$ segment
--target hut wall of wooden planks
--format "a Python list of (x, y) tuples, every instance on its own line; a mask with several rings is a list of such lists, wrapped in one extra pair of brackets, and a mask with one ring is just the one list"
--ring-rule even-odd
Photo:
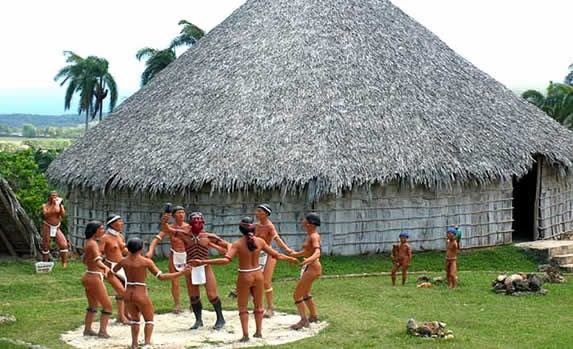
[[(237, 224), (244, 215), (253, 216), (257, 203), (268, 202), (274, 208), (271, 218), (282, 238), (296, 250), (301, 247), (305, 237), (301, 222), (306, 212), (315, 211), (320, 214), (323, 222), (320, 229), (323, 253), (341, 255), (353, 255), (386, 252), (390, 251), (392, 244), (397, 242), (399, 231), (409, 231), (410, 242), (415, 250), (439, 250), (445, 247), (445, 229), (450, 225), (459, 224), (463, 231), (462, 244), (464, 248), (491, 246), (511, 242), (512, 230), (512, 186), (510, 182), (489, 184), (484, 186), (467, 186), (431, 191), (419, 186), (413, 188), (394, 182), (383, 186), (375, 185), (368, 190), (355, 188), (337, 195), (326, 196), (311, 205), (303, 194), (282, 197), (278, 190), (261, 193), (211, 193), (209, 188), (183, 196), (144, 196), (122, 191), (109, 195), (84, 190), (71, 192), (68, 207), (70, 218), (72, 245), (82, 247), (84, 240), (83, 233), (86, 223), (91, 219), (104, 220), (109, 213), (118, 213), (124, 217), (126, 238), (137, 236), (149, 242), (157, 234), (164, 203), (169, 202), (183, 205), (188, 213), (198, 210), (204, 214), (206, 222), (205, 229), (214, 232), (230, 242), (239, 236)], [(169, 241), (163, 241), (157, 251), (157, 255), (166, 255), (169, 250)]]
[(539, 217), (538, 221), (539, 237), (544, 238), (555, 237), (563, 233), (568, 233), (573, 231), (573, 177), (559, 175), (556, 169), (550, 166), (546, 165), (542, 167), (541, 176), (541, 186), (539, 196)]

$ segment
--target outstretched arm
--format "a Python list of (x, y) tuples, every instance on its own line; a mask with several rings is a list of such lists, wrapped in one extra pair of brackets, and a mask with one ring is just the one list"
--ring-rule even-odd
[(226, 254), (225, 253), (224, 258), (211, 259), (201, 260), (195, 259), (191, 261), (191, 264), (195, 266), (206, 264), (207, 265), (224, 265), (230, 263), (233, 259), (237, 252), (237, 248), (233, 243), (230, 248)]
[(274, 234), (273, 239), (278, 243), (276, 244), (280, 247), (290, 255), (290, 254), (294, 252), (293, 250), (288, 247), (288, 246), (282, 239), (276, 231), (275, 232), (275, 236)]
[(299, 265), (299, 261), (296, 258), (288, 256), (287, 256), (276, 251), (269, 246), (265, 241), (261, 239), (261, 240), (263, 244), (262, 249), (268, 254), (272, 257), (278, 260), (285, 261), (295, 264)]
[(171, 280), (177, 278), (182, 275), (185, 274), (189, 274), (190, 272), (190, 267), (186, 266), (183, 270), (171, 273), (167, 273), (163, 274), (158, 268), (152, 260), (149, 260), (149, 264), (147, 266), (148, 270), (158, 279), (161, 281)]
[(223, 254), (227, 251), (231, 249), (232, 243), (226, 241), (215, 234), (209, 232), (205, 232), (205, 233), (209, 239), (211, 245), (221, 253), (222, 249), (226, 251), (221, 254)]
[(148, 258), (152, 258), (156, 247), (167, 234), (163, 231), (160, 231), (153, 239), (150, 244), (149, 249), (145, 256)]

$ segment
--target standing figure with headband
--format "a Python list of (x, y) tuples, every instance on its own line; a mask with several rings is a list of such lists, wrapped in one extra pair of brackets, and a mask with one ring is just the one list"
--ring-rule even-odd
[(199, 260), (195, 259), (191, 261), (191, 265), (224, 265), (232, 261), (236, 255), (239, 259), (239, 266), (237, 282), (237, 301), (239, 314), (243, 335), (240, 341), (245, 342), (249, 340), (248, 327), (248, 302), (251, 295), (253, 296), (254, 310), (256, 329), (254, 337), (258, 338), (262, 338), (263, 303), (263, 288), (264, 280), (262, 269), (259, 263), (259, 255), (264, 251), (275, 259), (287, 261), (299, 265), (298, 260), (296, 258), (283, 255), (274, 250), (262, 239), (254, 236), (253, 232), (255, 228), (253, 223), (253, 219), (249, 217), (244, 217), (239, 224), (239, 229), (243, 236), (234, 242), (229, 250), (224, 256), (224, 258), (214, 259), (205, 259)]
[(131, 238), (127, 243), (127, 247), (129, 254), (113, 267), (112, 271), (116, 273), (120, 270), (124, 270), (127, 278), (125, 295), (126, 303), (130, 316), (131, 334), (132, 341), (131, 348), (135, 349), (139, 348), (138, 343), (138, 339), (140, 327), (140, 314), (144, 319), (144, 344), (143, 348), (151, 348), (151, 338), (154, 326), (154, 310), (152, 302), (147, 293), (146, 281), (147, 271), (151, 272), (156, 278), (162, 281), (174, 279), (190, 271), (188, 268), (172, 273), (163, 274), (151, 259), (142, 256), (144, 244), (142, 239), (136, 238)]
[[(169, 272), (173, 273), (184, 269), (187, 258), (185, 246), (184, 242), (172, 232), (162, 230), (154, 238), (151, 242), (146, 257), (148, 258), (152, 258), (156, 247), (165, 236), (169, 237), (170, 245), (170, 251), (168, 263)], [(169, 225), (174, 230), (189, 230), (189, 224), (185, 222), (186, 212), (182, 206), (171, 206), (171, 204), (167, 204), (165, 208), (165, 213), (171, 214), (174, 218), (174, 223)], [(180, 301), (179, 279), (174, 277), (171, 281), (171, 293), (175, 304), (174, 313), (177, 314), (182, 313)], [(189, 278), (185, 278), (188, 290), (190, 290), (191, 285), (191, 281)]]
[(404, 285), (406, 281), (407, 277), (407, 271), (411, 263), (412, 253), (412, 249), (408, 243), (409, 235), (407, 231), (401, 231), (399, 235), (400, 244), (395, 245), (393, 246), (392, 261), (393, 266), (391, 272), (391, 277), (392, 285), (395, 286), (396, 282), (397, 270), (401, 268), (402, 276), (402, 285)]
[[(203, 230), (204, 224), (204, 219), (202, 213), (198, 212), (192, 212), (189, 217), (189, 226), (179, 229), (175, 229), (167, 224), (170, 214), (164, 214), (162, 218), (161, 230), (172, 234), (184, 242), (186, 250), (188, 263), (194, 259), (204, 260), (208, 258), (210, 247), (214, 248), (221, 253), (225, 253), (230, 248), (230, 244), (216, 235)], [(191, 304), (191, 308), (195, 316), (195, 324), (189, 329), (193, 330), (203, 326), (202, 315), (202, 307), (199, 285), (205, 285), (208, 300), (212, 304), (216, 314), (216, 321), (213, 327), (215, 329), (219, 329), (223, 327), (225, 323), (222, 310), (222, 306), (220, 298), (217, 293), (217, 285), (214, 273), (210, 265), (201, 265), (193, 268), (190, 275), (191, 285), (188, 290)]]
[[(124, 222), (122, 218), (117, 214), (112, 214), (107, 217), (106, 222), (107, 229), (100, 241), (100, 251), (105, 257), (104, 263), (111, 269), (122, 260), (127, 251), (124, 238), (122, 233)], [(117, 321), (127, 325), (130, 321), (126, 315), (124, 304), (124, 298), (126, 277), (123, 270), (119, 268), (118, 272), (110, 273), (106, 279), (113, 288), (116, 294), (115, 297), (118, 308), (118, 316)]]
[(47, 204), (45, 202), (42, 206), (42, 210), (43, 222), (41, 232), (42, 230), (42, 257), (44, 262), (48, 262), (50, 259), (50, 247), (51, 239), (54, 238), (59, 250), (62, 266), (65, 270), (67, 266), (67, 262), (68, 244), (66, 239), (60, 228), (62, 218), (65, 216), (66, 212), (63, 203), (63, 199), (59, 197), (57, 192), (53, 191), (49, 193)]
[[(269, 218), (272, 212), (270, 205), (265, 203), (263, 203), (257, 206), (255, 214), (258, 222), (255, 226), (255, 236), (263, 239), (270, 247), (274, 239), (279, 246), (289, 254), (293, 252), (280, 237), (276, 230), (274, 225)], [(264, 291), (266, 296), (267, 308), (264, 314), (265, 319), (274, 316), (273, 305), (273, 296), (272, 279), (276, 263), (276, 259), (268, 255), (265, 251), (261, 251), (260, 256), (260, 264), (263, 270), (264, 278)]]
[[(102, 223), (97, 221), (91, 221), (86, 224), (85, 235), (84, 254), (83, 258), (87, 271), (82, 278), (83, 283), (88, 304), (86, 311), (85, 319), (84, 336), (97, 336), (101, 338), (109, 338), (107, 331), (107, 327), (112, 310), (112, 305), (103, 281), (110, 271), (110, 270), (103, 262), (96, 240), (102, 237), (104, 233), (104, 228)], [(97, 305), (101, 305), (101, 313), (99, 331), (95, 332), (92, 327), (97, 311)]]
[[(295, 305), (296, 305), (301, 318), (299, 322), (289, 327), (292, 329), (297, 330), (303, 327), (308, 327), (310, 322), (318, 322), (318, 317), (314, 301), (310, 293), (313, 282), (321, 276), (322, 268), (319, 259), (321, 252), (321, 243), (319, 234), (317, 228), (321, 223), (320, 217), (315, 213), (308, 213), (302, 223), (304, 229), (306, 230), (307, 236), (301, 251), (289, 254), (294, 257), (303, 257), (301, 273), (301, 277), (296, 286), (293, 297)], [(310, 316), (307, 319), (305, 306), (309, 308)]]

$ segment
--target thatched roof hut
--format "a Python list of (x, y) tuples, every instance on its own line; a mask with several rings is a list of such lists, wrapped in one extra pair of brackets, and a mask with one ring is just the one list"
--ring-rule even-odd
[[(130, 204), (115, 206), (109, 196), (124, 193), (128, 198), (138, 194), (138, 201), (180, 195), (187, 204), (197, 206), (239, 204), (238, 196), (251, 192), (250, 206), (261, 198), (273, 199), (279, 206), (290, 196), (297, 196), (292, 207), (320, 209), (321, 200), (334, 200), (321, 209), (323, 214), (353, 192), (364, 191), (371, 200), (373, 191), (390, 186), (436, 193), (462, 187), (508, 186), (504, 192), (512, 192), (512, 179), (524, 176), (542, 160), (562, 175), (569, 171), (573, 157), (571, 133), (453, 51), (435, 35), (387, 0), (300, 0), (278, 1), (249, 0), (138, 92), (121, 104), (107, 119), (89, 131), (52, 163), (48, 172), (50, 180), (76, 193), (78, 203), (92, 194), (102, 199), (106, 209), (126, 209)], [(348, 222), (358, 223), (359, 216), (353, 215)], [(209, 193), (199, 201), (195, 193)]]
[(34, 224), (19, 203), (14, 193), (5, 179), (0, 175), (0, 256), (23, 257), (37, 256), (40, 236)]

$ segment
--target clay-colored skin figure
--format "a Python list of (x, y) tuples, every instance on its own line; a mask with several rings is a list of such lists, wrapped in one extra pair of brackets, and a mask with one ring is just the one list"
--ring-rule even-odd
[(446, 259), (445, 264), (446, 276), (448, 284), (448, 288), (456, 288), (457, 259), (457, 253), (459, 249), (458, 243), (456, 239), (456, 228), (450, 228), (447, 230), (446, 253)]
[(264, 276), (259, 261), (260, 251), (264, 251), (275, 259), (287, 261), (299, 265), (298, 260), (292, 257), (286, 256), (275, 251), (262, 239), (254, 236), (253, 231), (254, 229), (252, 217), (244, 217), (240, 223), (239, 228), (243, 236), (234, 242), (224, 258), (199, 260), (195, 259), (190, 262), (194, 265), (223, 265), (232, 261), (235, 256), (238, 256), (239, 271), (237, 281), (237, 302), (243, 335), (240, 341), (244, 342), (249, 340), (248, 327), (248, 301), (252, 294), (254, 307), (253, 311), (256, 325), (256, 331), (253, 337), (262, 338), (263, 302), (263, 298)]
[(59, 250), (62, 266), (65, 270), (67, 266), (67, 262), (68, 244), (66, 239), (60, 228), (61, 220), (65, 216), (66, 212), (65, 208), (63, 204), (63, 199), (58, 197), (58, 192), (50, 192), (47, 203), (42, 205), (42, 214), (44, 220), (42, 226), (42, 256), (44, 263), (50, 260), (50, 243), (52, 238), (54, 238)]
[[(297, 330), (303, 327), (308, 327), (310, 322), (318, 322), (318, 317), (314, 301), (310, 293), (313, 282), (321, 276), (322, 268), (319, 259), (321, 252), (321, 246), (320, 237), (317, 228), (321, 224), (320, 217), (315, 213), (308, 213), (302, 223), (304, 229), (306, 230), (307, 236), (301, 251), (289, 254), (294, 257), (303, 257), (301, 275), (300, 279), (297, 284), (294, 292), (293, 299), (301, 318), (299, 322), (290, 326), (292, 329)], [(305, 306), (308, 307), (311, 316), (307, 318)]]
[[(106, 222), (107, 227), (106, 232), (100, 240), (100, 251), (105, 257), (104, 263), (111, 269), (122, 260), (127, 251), (122, 233), (124, 222), (122, 218), (119, 215), (113, 214), (107, 217)], [(123, 271), (121, 271), (116, 274), (111, 272), (106, 279), (110, 284), (116, 293), (115, 297), (118, 309), (117, 314), (117, 321), (125, 324), (129, 324), (129, 320), (124, 306), (125, 278)]]
[[(280, 237), (269, 217), (272, 211), (268, 204), (260, 204), (257, 208), (255, 213), (257, 220), (255, 231), (256, 236), (263, 239), (270, 247), (274, 239), (279, 246), (289, 254), (293, 252)], [(264, 288), (267, 304), (267, 308), (264, 314), (265, 319), (273, 316), (273, 296), (272, 279), (276, 263), (276, 259), (263, 253), (260, 263), (263, 269), (264, 279)]]
[[(194, 212), (190, 214), (190, 225), (186, 228), (178, 229), (174, 229), (167, 224), (170, 214), (164, 214), (162, 218), (161, 230), (173, 234), (184, 242), (186, 250), (188, 263), (194, 259), (207, 259), (209, 254), (209, 247), (217, 249), (221, 253), (226, 253), (231, 244), (223, 240), (216, 235), (203, 231), (204, 222), (203, 215), (199, 212)], [(222, 311), (222, 306), (221, 301), (217, 293), (217, 283), (212, 268), (208, 265), (204, 265), (205, 281), (205, 288), (209, 302), (213, 305), (217, 318), (213, 328), (218, 329), (222, 328), (225, 323)], [(192, 284), (188, 290), (191, 304), (191, 308), (194, 313), (196, 319), (195, 324), (189, 329), (197, 329), (203, 326), (202, 317), (202, 305), (200, 297), (200, 293), (199, 284)]]
[[(99, 239), (104, 233), (103, 223), (91, 220), (86, 226), (85, 235), (84, 254), (83, 258), (87, 268), (87, 271), (82, 278), (82, 282), (84, 286), (86, 297), (88, 301), (88, 307), (86, 310), (85, 321), (84, 336), (98, 336), (104, 338), (109, 338), (107, 331), (107, 326), (112, 310), (112, 306), (103, 279), (111, 271), (103, 262), (96, 239)], [(98, 305), (102, 305), (99, 332), (97, 333), (91, 328), (96, 314)]]
[(409, 236), (407, 232), (401, 232), (399, 235), (400, 243), (398, 247), (397, 255), (393, 261), (393, 265), (391, 273), (392, 286), (396, 284), (396, 272), (400, 267), (402, 271), (402, 285), (404, 285), (406, 281), (408, 268), (411, 262), (412, 253), (412, 249), (408, 243)]
[(154, 326), (154, 310), (152, 302), (147, 293), (147, 288), (145, 283), (148, 271), (160, 280), (171, 280), (189, 272), (189, 268), (173, 273), (163, 274), (157, 267), (151, 259), (142, 256), (144, 244), (142, 240), (138, 238), (133, 238), (128, 241), (127, 246), (129, 254), (113, 267), (112, 271), (117, 272), (123, 268), (127, 277), (125, 297), (126, 305), (130, 315), (131, 334), (132, 340), (131, 349), (138, 349), (138, 338), (140, 327), (140, 315), (142, 315), (145, 321), (144, 332), (144, 346), (151, 347), (151, 338)]
[[(182, 239), (178, 237), (172, 232), (159, 231), (161, 232), (154, 237), (149, 247), (149, 249), (146, 255), (147, 258), (152, 258), (156, 247), (165, 236), (169, 237), (170, 243), (170, 252), (168, 262), (169, 273), (173, 273), (177, 271), (174, 262), (174, 257), (176, 254), (182, 256), (184, 261), (186, 261), (185, 245)], [(190, 229), (189, 225), (185, 222), (186, 214), (184, 208), (180, 206), (175, 206), (171, 211), (175, 222), (169, 226), (174, 229), (173, 231), (177, 230)], [(171, 293), (175, 304), (174, 313), (178, 314), (182, 312), (180, 301), (179, 278), (175, 278), (171, 280)], [(188, 291), (191, 286), (191, 282), (190, 278), (185, 278)]]

